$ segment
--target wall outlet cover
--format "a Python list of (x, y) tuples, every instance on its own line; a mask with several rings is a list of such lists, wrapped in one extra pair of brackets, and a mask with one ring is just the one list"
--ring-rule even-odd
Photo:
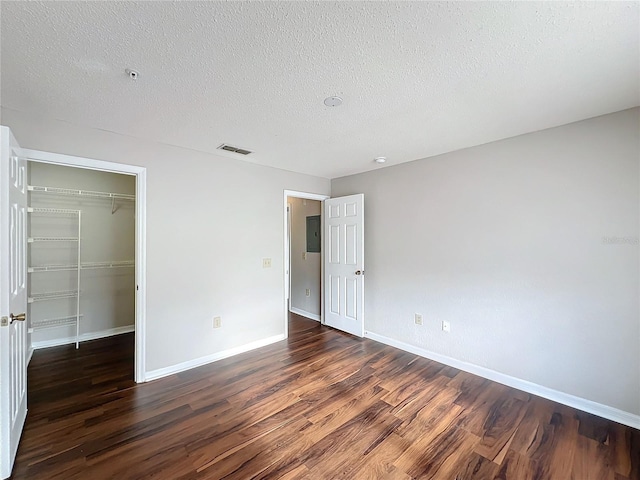
[(423, 325), (423, 318), (421, 314), (416, 313), (414, 316), (414, 321), (416, 325)]

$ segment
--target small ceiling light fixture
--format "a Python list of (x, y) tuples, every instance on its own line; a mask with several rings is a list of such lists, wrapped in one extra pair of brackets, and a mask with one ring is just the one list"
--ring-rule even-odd
[(327, 97), (324, 101), (325, 106), (333, 107), (339, 106), (341, 105), (343, 101), (341, 97), (335, 96), (329, 96), (331, 97)]
[(126, 70), (125, 68), (125, 73), (133, 80), (137, 80), (139, 77), (139, 72), (135, 70), (127, 68)]
[(382, 164), (386, 162), (386, 158), (387, 157), (382, 156), (374, 158), (374, 161), (379, 164)]

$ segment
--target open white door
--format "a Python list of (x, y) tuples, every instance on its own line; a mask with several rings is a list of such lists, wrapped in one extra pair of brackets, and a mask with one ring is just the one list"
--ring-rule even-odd
[(10, 476), (27, 412), (27, 401), (26, 342), (27, 330), (25, 318), (27, 303), (26, 284), (26, 269), (27, 179), (26, 161), (22, 158), (18, 145), (7, 127), (0, 127), (0, 305), (0, 477), (4, 479)]
[(324, 203), (324, 242), (325, 324), (354, 335), (363, 337), (364, 331), (364, 194), (357, 194), (348, 196), (328, 199)]

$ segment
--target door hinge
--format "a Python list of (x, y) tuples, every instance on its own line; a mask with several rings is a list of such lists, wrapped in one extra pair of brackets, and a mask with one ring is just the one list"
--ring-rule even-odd
[(9, 322), (8, 321), (8, 317), (6, 316), (2, 316), (0, 319), (0, 326), (8, 326)]

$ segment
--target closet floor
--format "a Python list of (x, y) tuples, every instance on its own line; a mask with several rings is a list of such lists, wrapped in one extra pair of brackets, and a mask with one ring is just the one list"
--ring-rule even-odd
[(14, 479), (222, 479), (270, 478), (275, 479), (516, 479), (640, 480), (640, 431), (635, 430), (368, 340), (358, 339), (292, 314), (289, 340), (139, 386), (133, 383), (133, 333), (85, 343), (77, 351), (72, 347), (59, 347), (36, 351), (29, 367), (29, 413), (14, 470)]

